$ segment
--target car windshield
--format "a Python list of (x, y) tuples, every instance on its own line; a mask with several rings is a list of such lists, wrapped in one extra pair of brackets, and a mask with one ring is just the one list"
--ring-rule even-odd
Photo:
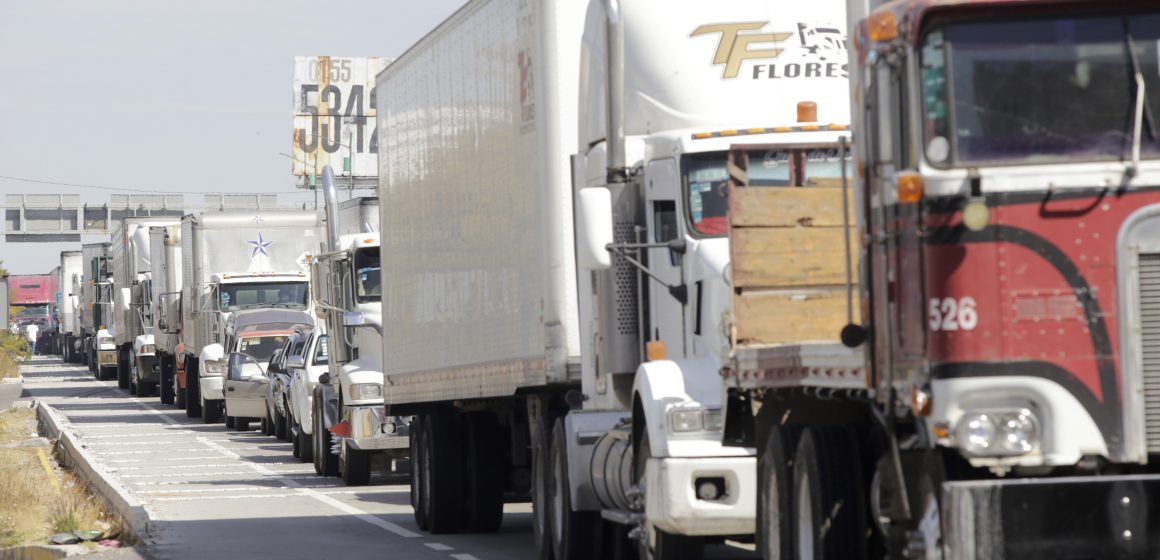
[[(752, 187), (799, 187), (838, 186), (841, 177), (840, 152), (838, 146), (791, 149), (752, 150), (743, 153), (747, 162), (748, 185)], [(687, 155), (683, 162), (685, 188), (688, 198), (688, 217), (693, 231), (704, 236), (724, 235), (727, 231), (727, 214), (728, 206), (727, 185), (729, 177), (726, 151)], [(848, 153), (846, 159), (848, 176), (852, 171), (850, 167), (851, 158)]]
[(328, 340), (326, 335), (323, 335), (318, 338), (315, 348), (313, 360), (313, 365), (328, 365)]
[(287, 335), (274, 335), (272, 336), (264, 336), (244, 337), (240, 339), (238, 351), (246, 354), (250, 356), (260, 363), (268, 363), (276, 350), (282, 347), (287, 339)]
[(380, 252), (378, 247), (371, 247), (357, 250), (354, 259), (356, 296), (359, 302), (380, 301), (381, 297)]
[[(1160, 13), (1123, 15), (1047, 17), (1009, 21), (979, 21), (947, 24), (928, 31), (922, 40), (921, 55), (925, 154), (932, 164), (942, 166), (971, 165), (979, 163), (1033, 163), (1064, 160), (1126, 160), (1131, 158), (1137, 95), (1135, 77), (1138, 71), (1143, 78), (1145, 95), (1140, 148), (1142, 157), (1156, 157), (1160, 152), (1154, 124), (1160, 105), (1160, 66), (1157, 61), (1160, 42)], [(1128, 45), (1134, 46), (1135, 60), (1129, 54)]]
[(250, 307), (282, 307), (298, 309), (306, 309), (308, 291), (306, 282), (280, 282), (278, 283), (250, 283), (224, 284), (220, 285), (221, 308), (225, 311), (235, 310)]

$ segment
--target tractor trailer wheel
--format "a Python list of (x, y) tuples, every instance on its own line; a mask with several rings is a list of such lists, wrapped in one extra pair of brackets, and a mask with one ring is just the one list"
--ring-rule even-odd
[(159, 396), (161, 404), (165, 404), (169, 405), (174, 404), (175, 398), (174, 388), (175, 384), (174, 373), (174, 363), (169, 355), (165, 354), (159, 354), (160, 374), (160, 379)]
[(187, 418), (197, 418), (202, 416), (202, 402), (200, 393), (198, 369), (198, 359), (194, 358), (190, 358), (186, 360), (185, 372), (187, 387), (185, 397)]
[(857, 441), (850, 430), (840, 427), (809, 427), (804, 430), (796, 451), (793, 468), (794, 528), (797, 558), (859, 560), (866, 558), (866, 511)]
[(758, 508), (757, 517), (758, 531), (757, 538), (762, 557), (768, 560), (788, 560), (793, 558), (793, 491), (792, 464), (798, 432), (794, 427), (781, 425), (771, 426), (763, 451), (758, 458)]
[(412, 423), (410, 435), (411, 469), (410, 479), (411, 483), (410, 495), (416, 523), (420, 530), (427, 531), (429, 527), (426, 509), (427, 502), (425, 474), (427, 469), (425, 463), (425, 431), (423, 427), (425, 423), (424, 415), (418, 415)]
[(488, 412), (475, 412), (465, 416), (463, 437), (465, 462), (463, 487), (465, 500), (463, 531), (471, 533), (488, 533), (498, 531), (502, 523), (506, 469), (504, 436), (495, 414)]
[[(320, 476), (336, 476), (338, 472), (338, 458), (333, 452), (333, 438), (326, 426), (322, 404), (321, 391), (316, 389), (312, 399), (312, 424), (314, 453), (313, 462), (316, 473)], [(413, 484), (411, 491), (413, 496), (415, 491)], [(414, 499), (411, 504), (414, 508)]]
[(421, 444), (422, 465), (424, 472), (421, 478), (424, 485), (420, 495), (425, 498), (424, 508), (429, 531), (437, 534), (458, 532), (461, 526), (462, 482), (460, 472), (462, 468), (462, 445), (460, 441), (461, 429), (458, 424), (458, 416), (454, 411), (436, 410), (427, 414), (423, 423), (424, 435)]
[(130, 390), (132, 382), (132, 375), (128, 345), (123, 345), (117, 348), (117, 353), (116, 378), (118, 382), (118, 387), (123, 390)]
[(599, 557), (601, 540), (597, 531), (601, 521), (599, 512), (589, 511), (572, 511), (566, 439), (564, 418), (556, 419), (551, 434), (546, 484), (548, 492), (546, 501), (553, 557), (557, 560), (579, 560)]

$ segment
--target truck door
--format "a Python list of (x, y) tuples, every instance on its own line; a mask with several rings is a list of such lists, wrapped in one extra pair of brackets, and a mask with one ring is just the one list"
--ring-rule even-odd
[[(683, 235), (680, 225), (677, 200), (680, 190), (676, 162), (672, 159), (663, 159), (650, 162), (647, 166), (645, 175), (646, 221), (649, 243), (665, 243)], [(647, 341), (659, 340), (664, 342), (670, 357), (685, 357), (684, 305), (669, 293), (668, 289), (654, 280), (649, 280), (648, 298), (649, 318), (649, 329), (645, 337)], [(682, 256), (673, 253), (667, 248), (648, 249), (648, 266), (658, 279), (668, 285), (678, 285), (682, 283)]]

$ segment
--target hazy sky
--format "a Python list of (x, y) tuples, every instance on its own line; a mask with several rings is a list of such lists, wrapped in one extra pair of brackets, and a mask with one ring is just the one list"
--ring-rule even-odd
[[(294, 192), (295, 179), (290, 173), (290, 160), (278, 154), (291, 152), (293, 55), (378, 56), (395, 57), (463, 4), (463, 0), (330, 0), (325, 2), (294, 0), (0, 0), (0, 171), (0, 176), (105, 186), (129, 187), (155, 192), (186, 193), (186, 201), (201, 202), (201, 192)], [(0, 243), (0, 258), (11, 272), (21, 274), (49, 272), (59, 261), (59, 251), (80, 248), (75, 244), (43, 243)], [(105, 202), (113, 191), (64, 187), (0, 179), (0, 194), (35, 193), (81, 193), (84, 201)]]

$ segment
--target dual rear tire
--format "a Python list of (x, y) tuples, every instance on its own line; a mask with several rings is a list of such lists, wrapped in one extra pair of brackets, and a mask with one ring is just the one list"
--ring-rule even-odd
[(484, 533), (498, 531), (502, 523), (506, 471), (504, 434), (495, 415), (490, 412), (475, 412), (463, 414), (448, 410), (436, 410), (420, 416), (411, 426), (412, 449), (412, 499), (417, 523), (421, 529), (436, 533)]
[(786, 559), (790, 558), (859, 560), (867, 558), (867, 510), (858, 440), (853, 430), (843, 427), (809, 427), (799, 430), (785, 426), (775, 426), (770, 432), (758, 461), (759, 488), (758, 511), (759, 528), (758, 543), (765, 559)]

